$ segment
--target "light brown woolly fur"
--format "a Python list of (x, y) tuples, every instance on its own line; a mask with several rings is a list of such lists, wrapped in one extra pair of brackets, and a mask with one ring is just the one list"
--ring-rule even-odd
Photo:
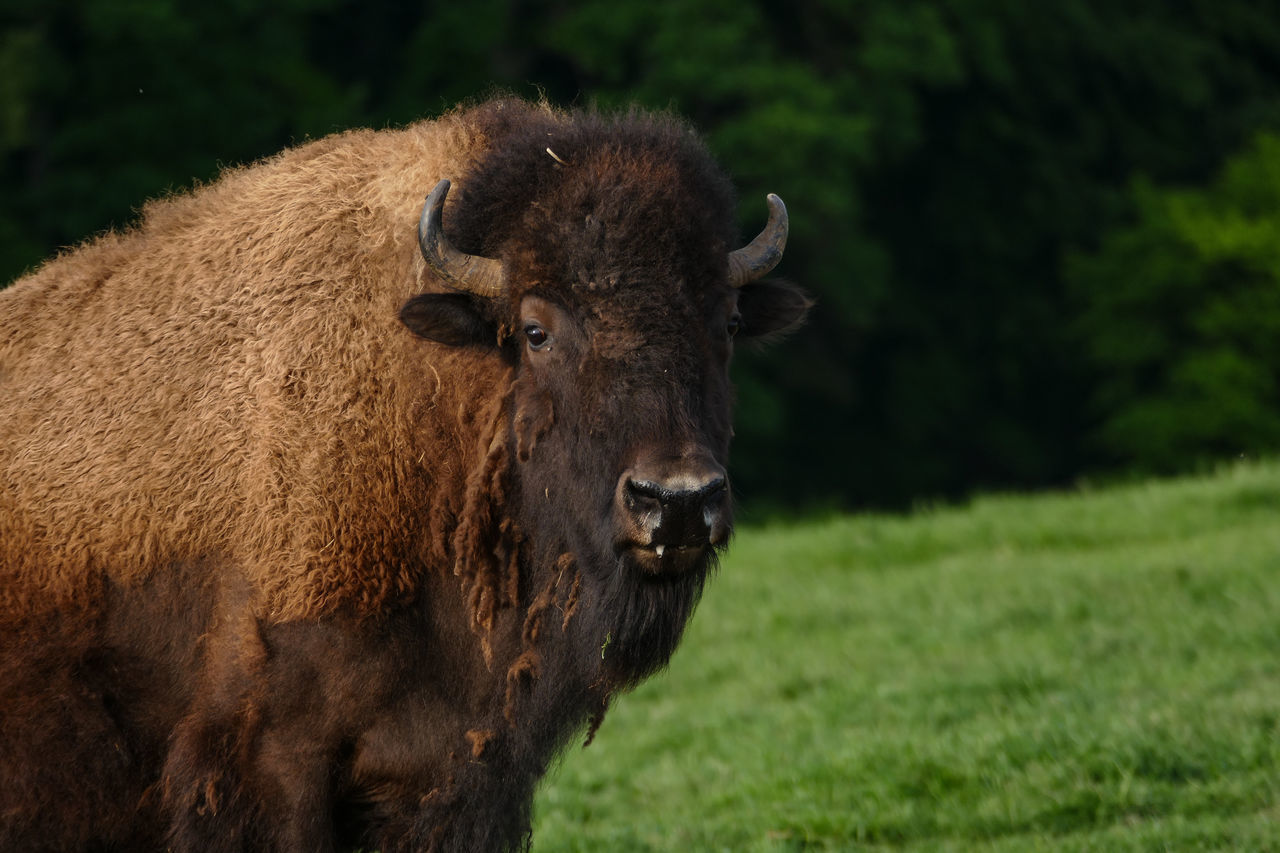
[[(139, 226), (122, 234), (107, 234), (56, 259), (0, 294), (0, 612), (11, 617), (45, 607), (87, 602), (103, 577), (131, 585), (162, 566), (217, 553), (240, 565), (261, 597), (262, 614), (279, 621), (344, 609), (367, 613), (415, 591), (406, 548), (434, 533), (437, 546), (459, 507), (438, 506), (421, 516), (425, 496), (462, 495), (460, 462), (474, 452), (475, 418), (496, 416), (491, 403), (438, 380), (458, 354), (437, 346), (438, 364), (424, 363), (421, 345), (398, 324), (397, 311), (408, 296), (427, 288), (414, 230), (424, 191), (443, 176), (464, 172), (484, 145), (458, 113), (393, 132), (345, 132), (224, 175), (215, 184), (146, 206)], [(497, 374), (475, 377), (477, 387), (501, 387)], [(420, 422), (439, 421), (440, 432), (429, 435)]]

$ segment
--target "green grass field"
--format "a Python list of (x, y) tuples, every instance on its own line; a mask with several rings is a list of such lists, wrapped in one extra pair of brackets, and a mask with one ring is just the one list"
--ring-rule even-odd
[(707, 594), (669, 671), (617, 701), (592, 747), (570, 750), (538, 793), (534, 840), (537, 851), (891, 849), (952, 850), (1280, 850), (1280, 463), (1240, 464), (1212, 476), (1045, 496), (983, 498), (965, 507), (922, 511), (908, 517), (864, 516), (743, 530)]

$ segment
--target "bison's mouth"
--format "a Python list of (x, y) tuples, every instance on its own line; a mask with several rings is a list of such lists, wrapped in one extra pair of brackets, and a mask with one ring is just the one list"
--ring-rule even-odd
[(652, 576), (673, 576), (682, 575), (705, 568), (711, 557), (713, 549), (709, 544), (689, 545), (660, 545), (634, 546), (627, 549), (628, 560), (645, 574)]

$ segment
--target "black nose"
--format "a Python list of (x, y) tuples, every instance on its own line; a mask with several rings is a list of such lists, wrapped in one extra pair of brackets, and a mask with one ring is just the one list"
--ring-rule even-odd
[(626, 513), (643, 545), (680, 547), (704, 547), (709, 544), (722, 544), (728, 537), (726, 517), (728, 487), (725, 473), (719, 465), (703, 463), (672, 466), (666, 471), (645, 472), (642, 468), (632, 471), (625, 478), (621, 495)]

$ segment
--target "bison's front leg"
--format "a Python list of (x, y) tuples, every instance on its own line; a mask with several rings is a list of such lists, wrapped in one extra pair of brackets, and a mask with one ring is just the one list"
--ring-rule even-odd
[(330, 851), (334, 849), (330, 776), (333, 756), (315, 742), (314, 733), (263, 727), (261, 709), (249, 703), (231, 717), (220, 719), (187, 718), (177, 731), (165, 766), (164, 787), (170, 820), (169, 841), (176, 851)]
[(353, 671), (347, 658), (352, 651), (336, 641), (333, 627), (318, 623), (265, 626), (246, 612), (226, 614), (206, 637), (197, 689), (171, 739), (162, 779), (172, 850), (187, 851), (329, 851), (335, 848), (333, 809), (335, 768), (340, 764), (343, 733), (356, 711), (337, 694), (359, 695), (349, 684), (344, 692), (334, 690), (332, 673)]
[(414, 690), (386, 708), (357, 742), (350, 770), (350, 801), (360, 824), (359, 841), (363, 847), (389, 853), (419, 851), (475, 851), (479, 853), (520, 849), (529, 836), (532, 796), (540, 765), (529, 764), (524, 739), (498, 711), (467, 718), (431, 688)]

